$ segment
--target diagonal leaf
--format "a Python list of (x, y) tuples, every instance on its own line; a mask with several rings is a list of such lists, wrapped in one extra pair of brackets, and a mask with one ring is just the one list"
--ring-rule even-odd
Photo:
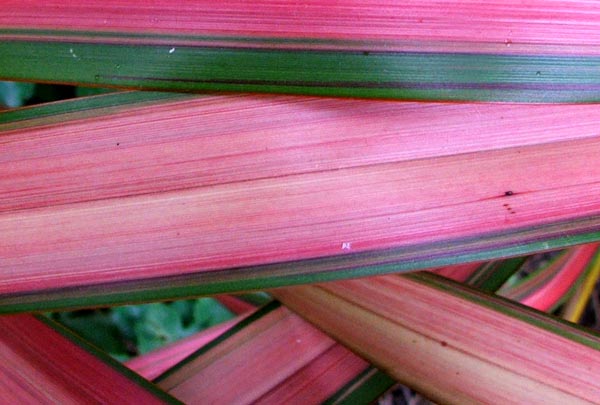
[[(262, 310), (261, 316), (253, 317), (246, 326), (198, 351), (178, 365), (174, 359), (171, 363), (174, 367), (159, 378), (183, 401), (193, 402), (198, 398), (212, 398), (216, 402), (226, 401), (229, 396), (242, 396), (248, 391), (254, 392), (254, 398), (243, 397), (249, 402), (278, 403), (321, 403), (326, 399), (325, 403), (369, 403), (377, 398), (395, 383), (388, 375), (363, 362), (339, 345), (334, 346), (307, 362), (311, 352), (305, 346), (291, 345), (284, 339), (274, 339), (273, 335), (289, 333), (289, 318), (295, 316), (280, 308), (271, 307), (273, 311), (286, 312), (274, 324), (271, 311)], [(248, 379), (232, 373), (222, 373), (218, 376), (220, 383), (235, 388), (226, 392), (216, 388), (216, 384), (204, 383), (217, 370), (231, 370), (244, 369), (245, 375), (252, 375)], [(502, 263), (480, 266), (483, 274), (498, 269), (503, 272), (505, 267), (515, 271), (525, 258), (515, 258)], [(496, 283), (493, 276), (470, 278), (470, 283), (478, 283), (491, 290)], [(305, 323), (299, 323), (293, 328), (298, 340), (302, 340), (302, 333), (312, 334), (314, 328)], [(267, 369), (260, 369), (254, 366), (246, 367), (249, 357), (260, 357), (271, 366)], [(287, 376), (279, 370), (293, 364), (303, 364), (302, 368)], [(438, 274), (454, 274), (459, 266), (448, 269), (437, 269)], [(271, 355), (282, 350), (290, 351), (285, 356), (276, 357)], [(260, 389), (253, 381), (259, 371), (261, 380)], [(259, 354), (248, 354), (252, 349), (261, 350)], [(159, 367), (167, 362), (158, 360)], [(322, 335), (321, 340), (328, 341), (327, 337)], [(270, 333), (257, 333), (267, 329)], [(328, 398), (334, 389), (338, 390)]]
[(149, 404), (162, 403), (178, 403), (176, 400), (86, 343), (55, 323), (43, 318), (37, 318), (30, 315), (0, 317), (2, 332), (0, 336), (0, 348), (1, 398), (3, 403), (141, 403)]
[[(515, 258), (489, 262), (482, 265), (463, 282), (475, 288), (492, 293), (497, 291), (513, 274), (517, 272), (526, 259), (525, 257), (519, 257)], [(455, 279), (453, 280), (460, 281)]]
[(177, 341), (171, 344), (155, 350), (127, 361), (125, 365), (148, 380), (154, 379), (205, 345), (216, 339), (247, 316), (244, 315), (214, 326), (203, 331)]
[(548, 311), (562, 299), (588, 267), (598, 249), (598, 244), (590, 244), (571, 248), (563, 253), (546, 266), (544, 266), (515, 286), (505, 286), (496, 293), (507, 298), (518, 301), (528, 306), (544, 311)]
[[(321, 403), (369, 365), (285, 308), (272, 302), (216, 340), (157, 378), (158, 385), (186, 403)], [(228, 389), (214, 389), (220, 385), (226, 385)]]
[(430, 270), (429, 271), (435, 274), (454, 280), (458, 282), (465, 282), (475, 274), (481, 267), (486, 265), (487, 263), (466, 263), (458, 265), (447, 266)]
[(389, 276), (283, 289), (272, 292), (288, 306), (402, 382), (442, 403), (482, 403), (492, 398), (496, 401), (510, 403), (597, 403), (600, 390), (596, 376), (600, 369), (600, 337), (541, 313), (493, 296), (488, 295), (430, 274), (421, 273), (407, 276)]
[(567, 320), (573, 322), (579, 322), (583, 315), (585, 308), (593, 293), (596, 285), (600, 276), (600, 253), (599, 251), (592, 260), (589, 267), (578, 285), (576, 285), (572, 295), (565, 304), (564, 308), (562, 310), (562, 317)]
[(0, 11), (0, 79), (71, 83), (90, 85), (185, 91), (251, 91), (380, 98), (549, 102), (600, 101), (600, 37), (594, 28), (600, 13), (596, 7), (585, 1), (569, 1), (480, 3), (417, 1), (382, 3), (369, 0), (326, 2), (223, 2), (217, 5), (210, 1), (191, 2), (186, 0), (154, 2), (151, 7), (135, 1), (106, 1), (88, 0), (56, 6), (53, 1), (9, 1)]
[[(26, 109), (24, 115), (0, 115), (3, 148), (0, 209), (0, 312), (85, 306), (245, 290), (418, 269), (509, 256), (598, 240), (600, 206), (594, 192), (600, 185), (600, 173), (590, 164), (600, 151), (596, 126), (598, 111), (594, 106), (502, 106), (415, 104), (278, 97), (209, 97), (160, 100), (145, 94), (137, 103), (126, 93), (60, 104), (51, 111), (41, 106), (43, 118), (34, 118), (36, 109)], [(477, 121), (464, 121), (465, 114), (479, 114)], [(55, 125), (59, 116), (67, 120)]]

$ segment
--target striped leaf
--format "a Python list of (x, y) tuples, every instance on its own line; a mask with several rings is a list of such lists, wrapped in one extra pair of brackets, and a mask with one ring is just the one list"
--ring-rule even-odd
[(596, 377), (600, 369), (600, 336), (584, 331), (544, 314), (426, 273), (403, 276), (390, 276), (273, 290), (274, 295), (293, 310), (397, 379), (440, 403), (484, 403), (492, 399), (501, 403), (598, 403), (600, 386)]
[[(159, 386), (186, 403), (321, 403), (369, 365), (285, 308), (273, 303), (263, 308), (220, 338), (200, 350), (156, 379)], [(229, 389), (215, 389), (223, 384)], [(321, 389), (315, 389), (312, 384), (317, 384)]]
[(0, 78), (10, 80), (76, 83), (94, 86), (185, 91), (233, 91), (408, 99), (413, 100), (472, 100), (538, 102), (579, 102), (600, 101), (600, 35), (595, 26), (600, 17), (600, 8), (591, 2), (562, 0), (521, 2), (516, 0), (500, 2), (426, 1), (385, 2), (368, 0), (281, 2), (271, 0), (223, 2), (182, 0), (153, 2), (151, 6), (134, 0), (84, 0), (73, 3), (36, 0), (20, 1), (4, 1), (0, 14)]
[(244, 315), (225, 322), (165, 346), (127, 361), (125, 365), (132, 370), (149, 380), (154, 379), (205, 345), (213, 341), (230, 329), (243, 320), (246, 316)]
[(523, 106), (424, 104), (283, 97), (196, 97), (124, 93), (0, 114), (3, 154), (0, 158), (2, 196), (0, 200), (0, 312), (87, 306), (276, 287), (286, 285), (404, 271), (517, 255), (599, 240), (600, 204), (595, 196), (600, 184), (600, 173), (591, 164), (600, 151), (597, 123), (600, 114), (594, 106)]
[(549, 311), (559, 303), (589, 266), (592, 260), (597, 254), (598, 244), (587, 244), (589, 245), (578, 246), (565, 251), (545, 266), (541, 267), (516, 285), (505, 285), (496, 293), (507, 298), (521, 302), (526, 305), (544, 311)]
[(0, 399), (2, 403), (59, 403), (63, 404), (100, 403), (141, 403), (147, 404), (170, 403), (180, 403), (148, 382), (55, 323), (43, 317), (37, 318), (31, 315), (0, 316), (0, 324), (2, 332), (0, 336)]

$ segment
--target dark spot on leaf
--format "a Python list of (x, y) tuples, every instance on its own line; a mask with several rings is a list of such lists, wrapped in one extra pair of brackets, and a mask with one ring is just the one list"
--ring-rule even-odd
[(514, 194), (513, 191), (509, 191), (511, 190), (507, 191), (503, 194), (506, 196), (512, 196)]
[(447, 346), (447, 342), (445, 341), (441, 341), (441, 346), (446, 347)]
[(363, 55), (365, 56), (369, 56), (370, 54), (371, 53), (367, 51), (363, 51)]
[(116, 146), (119, 146), (120, 144), (121, 143), (116, 143)]

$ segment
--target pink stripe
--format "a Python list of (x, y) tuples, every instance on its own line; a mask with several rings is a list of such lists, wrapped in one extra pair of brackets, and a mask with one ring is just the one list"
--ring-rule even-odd
[(88, 30), (219, 36), (344, 39), (382, 41), (396, 49), (424, 48), (437, 49), (481, 51), (480, 47), (492, 52), (599, 53), (600, 35), (597, 24), (600, 19), (600, 5), (587, 1), (523, 1), (513, 0), (482, 3), (478, 1), (450, 1), (441, 3), (436, 1), (314, 1), (292, 2), (270, 1), (229, 1), (225, 2), (181, 0), (177, 1), (149, 2), (113, 0), (103, 1), (84, 0), (75, 2), (31, 0), (4, 1), (0, 13), (0, 27), (17, 28)]

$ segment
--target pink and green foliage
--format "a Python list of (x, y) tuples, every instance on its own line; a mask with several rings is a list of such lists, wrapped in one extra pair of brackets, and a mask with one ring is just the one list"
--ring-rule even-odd
[(156, 404), (177, 401), (124, 367), (54, 323), (29, 315), (22, 314), (0, 317), (1, 332), (0, 337), (0, 402), (7, 403), (134, 403)]
[(466, 403), (482, 403), (492, 398), (501, 403), (592, 403), (597, 400), (599, 387), (595, 376), (600, 370), (600, 338), (559, 322), (553, 318), (496, 297), (492, 297), (435, 276), (421, 273), (413, 276), (389, 276), (275, 290), (274, 295), (285, 304), (396, 378), (439, 402)]
[[(600, 102), (600, 7), (589, 1), (428, 1), (386, 2), (363, 0), (289, 2), (84, 0), (77, 2), (7, 0), (0, 6), (0, 80), (61, 83), (134, 90), (166, 90), (174, 93), (126, 92), (0, 112), (0, 313), (35, 312), (278, 288), (274, 293), (286, 306), (268, 314), (288, 328), (271, 328), (252, 323), (245, 329), (291, 347), (303, 345), (303, 355), (238, 334), (179, 363), (198, 343), (167, 348), (129, 364), (151, 377), (163, 371), (170, 356), (178, 363), (158, 379), (161, 388), (186, 401), (204, 386), (206, 399), (226, 376), (245, 389), (221, 389), (229, 400), (283, 402), (296, 398), (315, 403), (331, 395), (371, 362), (442, 403), (496, 400), (505, 403), (598, 402), (598, 336), (575, 328), (552, 317), (429, 274), (397, 276), (388, 274), (451, 266), (440, 273), (467, 282), (493, 272), (497, 263), (476, 269), (475, 263), (600, 241), (599, 113), (593, 102)], [(16, 390), (14, 400), (146, 402), (173, 399), (61, 329), (23, 313), (3, 316), (1, 385)], [(588, 265), (598, 245), (587, 245), (570, 249), (531, 283), (525, 282), (510, 297), (540, 309), (550, 309), (570, 291), (597, 281)], [(289, 311), (296, 311), (364, 359), (358, 357)], [(275, 359), (280, 365), (272, 380), (263, 371)], [(241, 353), (224, 360), (227, 344)], [(244, 358), (256, 367), (230, 368)], [(311, 390), (321, 381), (328, 382), (326, 389)]]

